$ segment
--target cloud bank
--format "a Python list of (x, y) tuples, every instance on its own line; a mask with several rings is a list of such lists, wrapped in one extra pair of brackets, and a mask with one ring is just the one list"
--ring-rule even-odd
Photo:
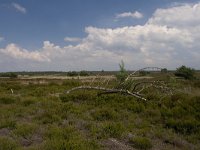
[(200, 59), (200, 3), (195, 4), (186, 4), (163, 9), (157, 9), (144, 25), (128, 26), (117, 28), (98, 28), (90, 26), (85, 28), (87, 36), (79, 41), (75, 39), (66, 37), (66, 41), (78, 41), (77, 45), (69, 45), (62, 47), (48, 41), (44, 41), (42, 49), (32, 51), (24, 49), (14, 44), (9, 44), (4, 48), (0, 48), (0, 65), (1, 71), (20, 70), (97, 70), (114, 70), (118, 69), (118, 64), (122, 58), (123, 59), (128, 69), (135, 69), (147, 66), (154, 66), (165, 67), (173, 69), (181, 65), (185, 65), (199, 69)]

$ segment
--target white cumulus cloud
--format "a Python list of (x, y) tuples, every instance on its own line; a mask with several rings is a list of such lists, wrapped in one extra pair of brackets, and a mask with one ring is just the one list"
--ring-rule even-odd
[(124, 18), (129, 17), (138, 19), (143, 18), (143, 14), (137, 11), (133, 12), (124, 12), (116, 15), (116, 18)]
[(24, 70), (27, 68), (34, 70), (99, 70), (103, 69), (108, 70), (113, 70), (118, 69), (118, 64), (122, 58), (123, 59), (128, 69), (134, 69), (147, 66), (153, 66), (166, 67), (171, 69), (175, 69), (181, 65), (185, 65), (199, 69), (200, 59), (200, 3), (194, 4), (186, 4), (163, 9), (157, 9), (144, 25), (128, 26), (116, 28), (99, 28), (90, 26), (85, 28), (87, 36), (79, 41), (72, 38), (67, 37), (66, 41), (76, 41), (76, 45), (67, 45), (63, 47), (45, 40), (42, 48), (32, 51), (20, 47), (14, 44), (9, 44), (4, 48), (0, 48), (0, 68), (6, 70), (12, 60), (16, 70), (18, 69)]
[(80, 42), (81, 40), (81, 38), (73, 37), (66, 37), (65, 36), (64, 41), (69, 42)]
[(17, 3), (12, 3), (12, 5), (17, 11), (25, 14), (27, 12), (26, 8)]
[(49, 61), (49, 60), (44, 54), (43, 56), (43, 52), (37, 51), (35, 51), (31, 52), (25, 49), (23, 49), (12, 43), (13, 44), (8, 44), (5, 49), (0, 49), (0, 52), (6, 55), (16, 59), (27, 59), (37, 61)]

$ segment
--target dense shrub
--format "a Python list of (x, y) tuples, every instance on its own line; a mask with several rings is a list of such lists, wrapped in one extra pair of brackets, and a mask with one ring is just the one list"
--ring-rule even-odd
[(182, 77), (186, 79), (193, 79), (194, 78), (195, 70), (191, 68), (184, 66), (182, 66), (178, 68), (177, 69), (175, 73), (176, 76)]

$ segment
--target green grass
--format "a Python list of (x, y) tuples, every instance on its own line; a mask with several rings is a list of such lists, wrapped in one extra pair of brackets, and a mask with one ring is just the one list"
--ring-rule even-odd
[[(73, 87), (81, 85), (81, 82), (77, 80), (61, 80), (59, 81), (45, 80), (45, 84), (39, 84), (39, 80), (27, 81), (32, 83), (26, 84), (18, 79), (12, 79), (0, 80), (0, 149), (28, 149), (49, 150), (53, 149), (57, 150), (68, 149), (103, 149), (107, 146), (103, 144), (111, 138), (113, 138), (128, 146), (132, 146), (137, 149), (163, 149), (157, 143), (161, 142), (165, 147), (164, 149), (181, 149), (186, 148), (200, 149), (200, 90), (198, 84), (199, 80), (187, 81), (168, 77), (163, 80), (169, 81), (174, 80), (170, 83), (174, 87), (178, 88), (191, 87), (192, 91), (186, 93), (178, 92), (171, 96), (169, 95), (164, 97), (152, 89), (145, 91), (148, 99), (146, 102), (132, 97), (118, 94), (98, 95), (98, 91), (77, 91), (73, 92), (68, 95), (64, 94), (57, 94)], [(28, 146), (22, 143), (24, 140), (30, 142)], [(15, 94), (11, 94), (10, 88), (12, 88)], [(113, 80), (113, 85), (115, 84)]]

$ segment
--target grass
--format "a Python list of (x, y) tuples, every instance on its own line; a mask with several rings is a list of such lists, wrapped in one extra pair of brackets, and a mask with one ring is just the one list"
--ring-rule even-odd
[[(109, 142), (109, 138), (113, 138), (125, 145), (134, 147), (136, 149), (200, 149), (200, 92), (198, 80), (190, 81), (171, 79), (170, 77), (164, 79), (167, 81), (173, 80), (172, 84), (178, 88), (187, 87), (191, 87), (192, 91), (183, 93), (177, 92), (175, 95), (162, 97), (163, 96), (153, 90), (146, 91), (148, 101), (142, 101), (132, 97), (118, 94), (102, 95), (98, 96), (98, 92), (94, 91), (80, 91), (74, 92), (68, 95), (64, 94), (57, 95), (62, 92), (75, 86), (81, 85), (80, 80), (52, 80), (46, 79), (44, 84), (40, 84), (39, 78), (37, 81), (22, 81), (18, 79), (0, 79), (0, 149), (28, 149), (49, 150), (53, 149), (57, 150), (68, 149), (106, 149), (105, 141)], [(11, 95), (11, 87), (15, 93)], [(110, 143), (114, 148), (116, 143)], [(26, 140), (29, 144), (23, 144)]]

